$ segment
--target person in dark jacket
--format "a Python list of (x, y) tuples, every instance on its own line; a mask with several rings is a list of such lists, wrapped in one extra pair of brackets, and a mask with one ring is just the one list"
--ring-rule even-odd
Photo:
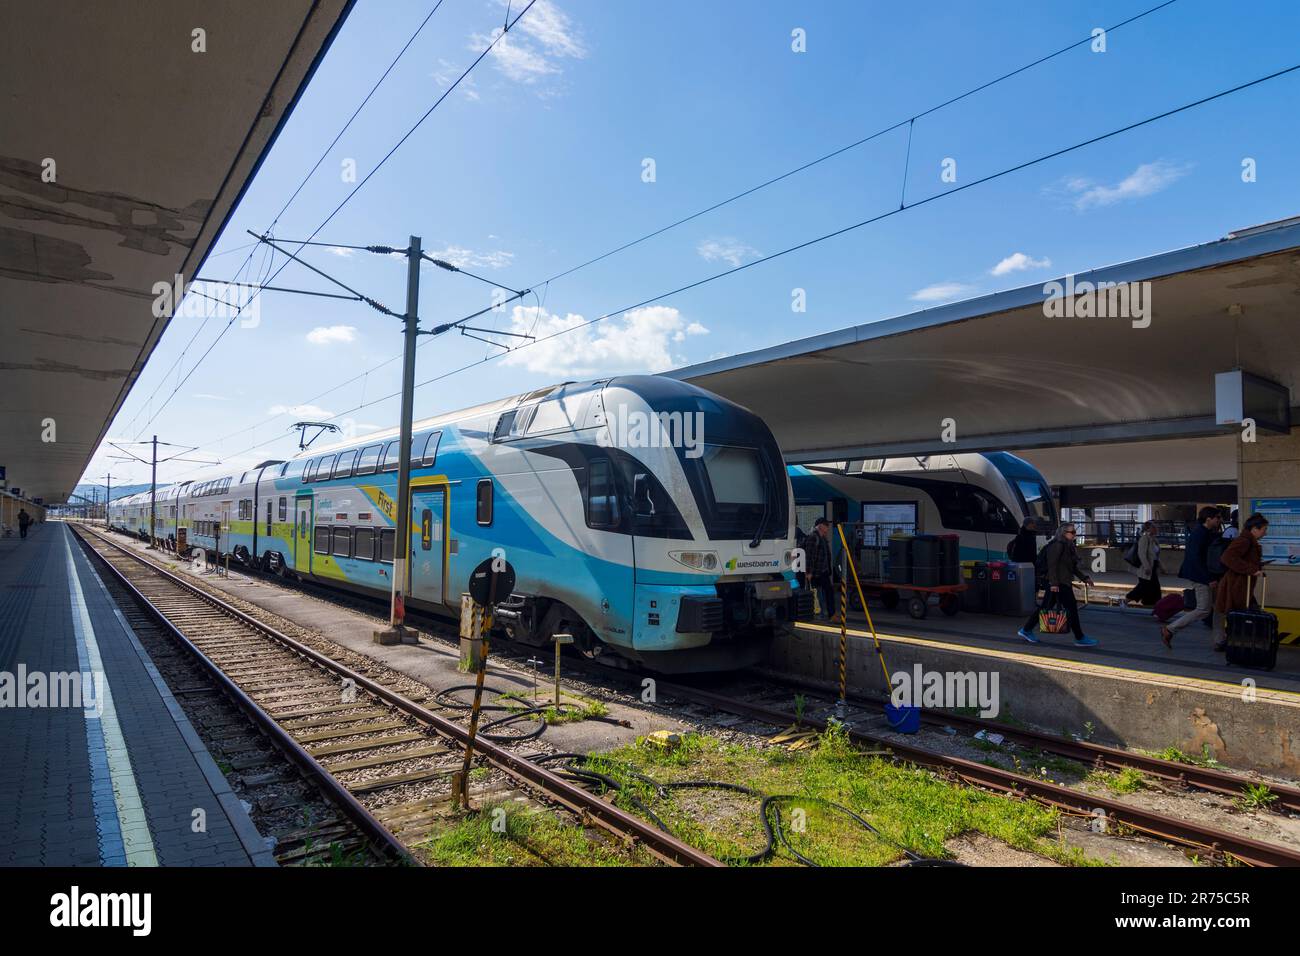
[(830, 543), (830, 522), (823, 517), (815, 521), (813, 531), (807, 535), (802, 544), (804, 550), (808, 578), (812, 587), (817, 590), (822, 617), (827, 620), (832, 619), (836, 612), (835, 589), (833, 585), (832, 558)]
[(1213, 648), (1220, 653), (1226, 650), (1226, 633), (1227, 615), (1234, 611), (1245, 610), (1258, 601), (1252, 579), (1263, 576), (1263, 554), (1260, 540), (1267, 532), (1268, 520), (1261, 515), (1253, 514), (1246, 521), (1242, 533), (1232, 539), (1220, 559), (1225, 572), (1216, 589), (1214, 609), (1220, 618), (1224, 632)]
[[(1075, 542), (1076, 530), (1074, 524), (1066, 523), (1059, 527), (1053, 540), (1046, 546), (1046, 586), (1042, 607), (1046, 608), (1057, 602), (1066, 610), (1070, 628), (1075, 637), (1075, 647), (1095, 647), (1098, 641), (1083, 634), (1077, 602), (1071, 585), (1076, 578), (1092, 585), (1094, 580), (1082, 570)], [(1018, 632), (1019, 636), (1031, 644), (1042, 643), (1034, 632), (1038, 625), (1039, 608), (1035, 610)]]
[(1021, 528), (1009, 544), (1007, 552), (1009, 558), (1012, 562), (1025, 563), (1034, 563), (1038, 552), (1036, 519), (1031, 516), (1025, 518)]
[(1212, 575), (1207, 564), (1209, 545), (1219, 533), (1222, 522), (1222, 516), (1216, 507), (1204, 506), (1198, 514), (1198, 524), (1189, 535), (1185, 547), (1185, 555), (1178, 576), (1193, 582), (1197, 605), (1192, 609), (1183, 612), (1168, 624), (1161, 627), (1161, 637), (1166, 647), (1171, 648), (1175, 633), (1193, 623), (1204, 620), (1213, 613)]
[(1153, 521), (1148, 521), (1143, 524), (1141, 534), (1136, 544), (1138, 563), (1137, 571), (1138, 583), (1125, 597), (1125, 603), (1154, 606), (1161, 598), (1161, 587), (1159, 577), (1159, 560), (1160, 546), (1157, 536), (1157, 527)]
[(19, 511), (18, 520), (21, 540), (27, 537), (28, 530), (31, 523), (31, 516), (24, 508)]
[[(1025, 518), (1021, 528), (1009, 544), (1007, 550), (1008, 559), (1014, 563), (1035, 563), (1038, 551), (1037, 538), (1037, 523), (1033, 515)], [(1044, 583), (1039, 577), (1035, 569), (1035, 593), (1043, 589)]]

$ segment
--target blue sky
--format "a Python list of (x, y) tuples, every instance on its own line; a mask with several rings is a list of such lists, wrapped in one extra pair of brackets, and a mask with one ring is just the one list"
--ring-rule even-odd
[[(538, 0), (531, 12), (316, 237), (327, 242), (400, 245), (417, 233), (429, 251), (512, 288), (523, 288), (880, 129), (1155, 5), (1157, 0), (895, 4), (857, 2)], [(1292, 75), (924, 206), (655, 304), (570, 333), (417, 389), (416, 415), (427, 416), (561, 380), (664, 370), (1217, 238), (1233, 228), (1300, 214), (1300, 188), (1294, 175), (1300, 73)], [(173, 463), (160, 468), (160, 480), (212, 477), (296, 452), (295, 420), (324, 418), (360, 433), (397, 423), (399, 386), (400, 322), (357, 303), (266, 293), (255, 325), (236, 322), (196, 367), (226, 319), (177, 316), (111, 428), (111, 440), (159, 439), (194, 446), (220, 466)], [(1107, 35), (1105, 53), (1085, 45), (914, 123), (906, 183), (908, 202), (953, 189), (940, 178), (944, 159), (956, 160), (957, 185), (1295, 63), (1300, 6), (1276, 0), (1236, 7), (1204, 0), (1181, 0)], [(906, 127), (538, 290), (538, 297), (474, 323), (541, 334), (568, 327), (899, 206), (908, 138)], [(210, 279), (249, 278), (267, 264), (260, 251), (243, 273), (249, 229), (263, 231), (435, 0), (365, 0), (356, 5), (202, 271)], [(354, 186), (341, 173), (349, 160), (362, 178), (492, 38), (506, 11), (497, 0), (446, 0), (276, 226), (277, 237), (305, 239)], [(404, 261), (315, 247), (303, 253), (313, 263), (401, 312), (405, 289)], [(427, 266), (422, 280), (422, 325), (451, 321), (490, 304), (490, 287)], [(503, 350), (457, 335), (444, 335), (420, 347), (417, 383)], [(107, 460), (101, 448), (85, 480), (148, 481), (147, 467)], [(276, 284), (327, 290), (323, 281), (291, 263)], [(1257, 161), (1257, 181), (1242, 182), (1242, 160)], [(806, 53), (791, 50), (794, 29), (806, 31)], [(794, 289), (805, 289), (806, 312), (791, 309)], [(654, 160), (654, 182), (643, 181), (644, 160)], [(379, 365), (361, 380), (326, 391)]]

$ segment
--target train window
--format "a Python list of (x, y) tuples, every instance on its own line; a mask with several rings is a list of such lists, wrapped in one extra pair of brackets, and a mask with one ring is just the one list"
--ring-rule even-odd
[(318, 469), (313, 480), (318, 481), (322, 481), (329, 480), (336, 456), (331, 455), (322, 459), (319, 463)]
[(379, 560), (383, 562), (392, 563), (394, 558), (394, 550), (396, 533), (394, 529), (382, 529), (380, 533), (380, 556)]
[(295, 461), (286, 462), (282, 473), (282, 477), (295, 477), (302, 474), (307, 463), (303, 458)]
[(354, 548), (354, 557), (360, 560), (374, 561), (375, 557), (374, 549), (375, 543), (375, 531), (371, 528), (357, 528), (354, 533), (355, 537)]
[(351, 557), (351, 532), (350, 528), (335, 527), (333, 531), (332, 544), (332, 552), (334, 556)]
[[(268, 536), (272, 534), (273, 502), (269, 499), (267, 499), (266, 507), (265, 532)], [(285, 499), (281, 499), (282, 503)]]
[(436, 461), (436, 457), (441, 437), (441, 431), (435, 431), (428, 436), (427, 443), (423, 451), (422, 458), (422, 462), (424, 466), (430, 466), (434, 465)]
[(354, 450), (345, 452), (340, 454), (333, 470), (333, 477), (337, 478), (348, 477), (352, 474), (355, 461), (358, 453)]
[(314, 552), (318, 554), (329, 554), (331, 550), (331, 528), (327, 526), (317, 526), (315, 529), (314, 542)]
[(225, 478), (222, 483), (221, 492), (223, 494), (227, 492), (231, 484), (232, 478)]
[(600, 529), (616, 528), (621, 524), (621, 518), (616, 485), (613, 469), (608, 459), (601, 458), (590, 461), (587, 494), (587, 523), (589, 527)]
[(278, 510), (278, 520), (284, 523), (287, 519), (287, 500), (285, 496), (279, 497)]
[(502, 440), (509, 436), (515, 420), (517, 411), (515, 408), (501, 414), (493, 433), (492, 441), (497, 442)]
[(387, 443), (384, 455), (382, 469), (385, 472), (398, 470), (399, 464), (399, 440), (393, 440)]
[(586, 394), (571, 396), (561, 396), (543, 401), (536, 406), (536, 410), (527, 426), (527, 434), (531, 435), (544, 432), (576, 428), (581, 416), (583, 401), (587, 398)]
[(488, 478), (478, 480), (477, 489), (476, 505), (477, 517), (477, 523), (481, 526), (491, 525), (493, 520), (493, 499), (494, 495), (493, 480)]
[(939, 510), (942, 525), (949, 530), (987, 532), (1013, 534), (1018, 532), (1018, 523), (1007, 507), (995, 497), (986, 491), (969, 485), (936, 483), (937, 487), (927, 489)]
[(372, 445), (362, 449), (358, 462), (354, 470), (354, 474), (359, 475), (371, 474), (376, 471), (382, 445)]
[(308, 482), (313, 481), (319, 464), (319, 460), (313, 458), (307, 465), (304, 470), (302, 478), (303, 482)]

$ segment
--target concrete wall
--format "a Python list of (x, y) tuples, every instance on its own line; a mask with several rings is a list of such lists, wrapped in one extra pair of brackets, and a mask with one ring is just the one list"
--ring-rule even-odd
[[(1250, 499), (1262, 497), (1300, 497), (1300, 428), (1293, 428), (1288, 436), (1258, 432), (1256, 442), (1238, 441), (1238, 466), (1239, 508), (1242, 521), (1248, 516)], [(1275, 564), (1268, 567), (1267, 600), (1269, 608), (1279, 615), (1282, 631), (1300, 632), (1300, 564), (1287, 567)]]
[(0, 492), (0, 528), (9, 528), (16, 535), (18, 530), (18, 515), (21, 510), (25, 509), (35, 522), (45, 520), (45, 508), (28, 501), (21, 500), (7, 493)]
[[(1095, 742), (1153, 751), (1173, 746), (1198, 756), (1206, 744), (1213, 755), (1227, 766), (1269, 772), (1293, 778), (1300, 776), (1300, 695), (1259, 689), (1252, 696), (1233, 684), (1131, 671), (1099, 665), (1058, 660), (1028, 659), (1010, 652), (960, 647), (910, 637), (881, 640), (889, 672), (909, 671), (918, 663), (925, 671), (997, 673), (1001, 719), (1011, 718), (1051, 733), (1084, 735), (1090, 723)], [(838, 633), (798, 627), (789, 637), (774, 642), (768, 666), (778, 672), (820, 682), (835, 682), (838, 672)], [(851, 635), (848, 640), (847, 673), (850, 694), (885, 695), (884, 675), (871, 640)]]

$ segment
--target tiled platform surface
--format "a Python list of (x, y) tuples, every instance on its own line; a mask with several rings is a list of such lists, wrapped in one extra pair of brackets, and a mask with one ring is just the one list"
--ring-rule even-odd
[[(240, 804), (109, 595), (92, 565), (65, 524), (51, 522), (35, 527), (26, 540), (0, 538), (0, 681), (8, 681), (10, 699), (0, 695), (0, 866), (274, 865), (274, 861)], [(32, 675), (88, 673), (105, 684), (102, 712), (63, 700), (64, 706), (17, 706), (12, 693), (24, 673), (29, 694)]]

